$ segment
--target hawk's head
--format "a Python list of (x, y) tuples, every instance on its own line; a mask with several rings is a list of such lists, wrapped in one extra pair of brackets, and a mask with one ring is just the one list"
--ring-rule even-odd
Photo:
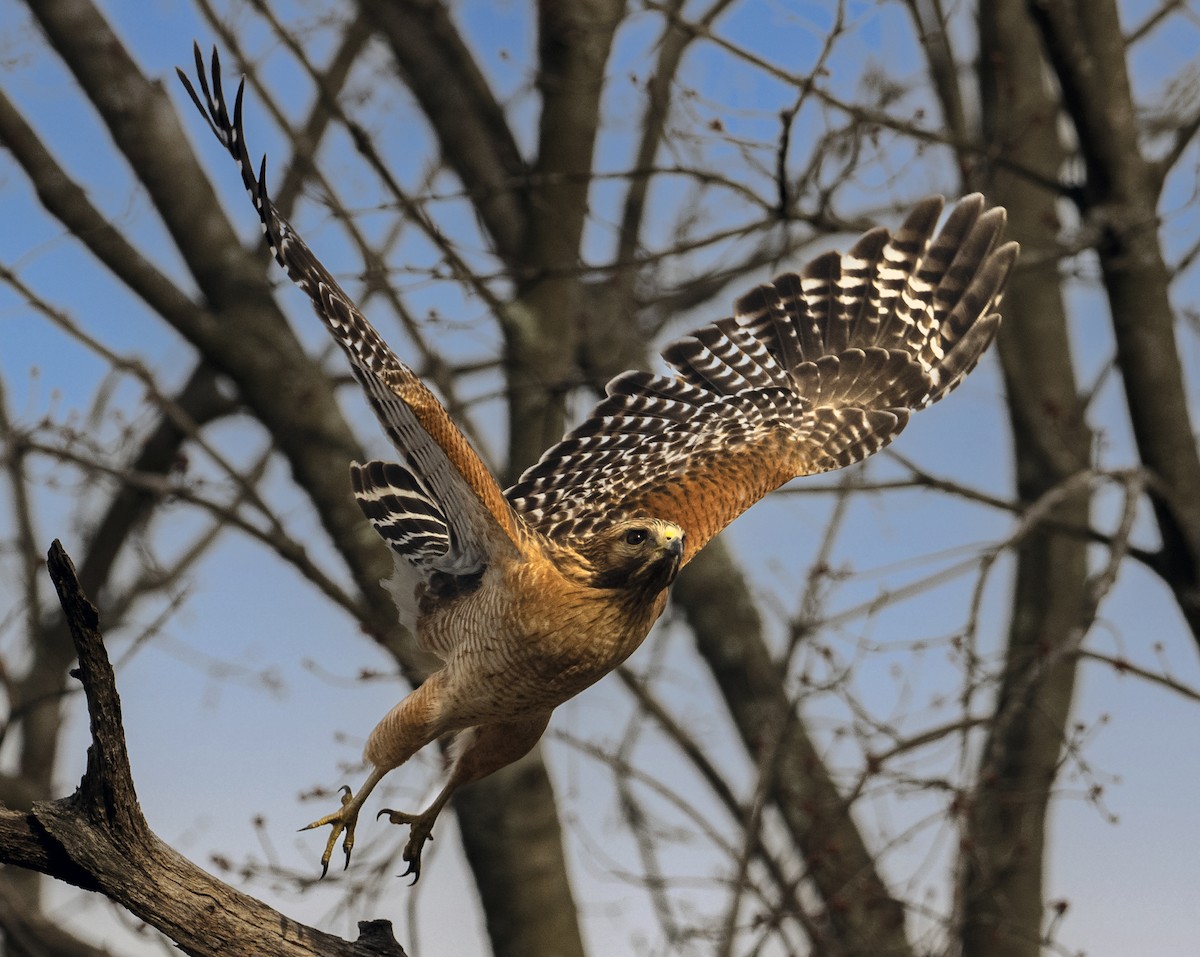
[(685, 537), (683, 529), (669, 521), (644, 518), (622, 520), (593, 534), (577, 548), (591, 564), (593, 571), (593, 587), (637, 590), (656, 595), (673, 582), (682, 564)]

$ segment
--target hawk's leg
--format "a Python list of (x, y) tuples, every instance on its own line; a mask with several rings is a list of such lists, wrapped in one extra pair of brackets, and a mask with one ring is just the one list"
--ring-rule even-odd
[(461, 733), (451, 749), (456, 754), (448, 781), (428, 808), (416, 815), (389, 809), (380, 810), (378, 817), (386, 814), (391, 823), (410, 825), (410, 837), (402, 855), (409, 866), (402, 876), (412, 875), (414, 885), (420, 876), (422, 850), (426, 841), (432, 839), (432, 828), (439, 814), (458, 787), (478, 780), (521, 758), (533, 748), (547, 727), (550, 711), (524, 718), (473, 728)]
[(355, 829), (360, 811), (368, 796), (389, 771), (402, 764), (417, 751), (439, 736), (443, 729), (441, 713), (442, 707), (441, 676), (435, 673), (397, 705), (377, 726), (368, 742), (366, 757), (373, 767), (370, 774), (356, 794), (347, 785), (342, 788), (341, 808), (301, 828), (307, 830), (329, 825), (332, 829), (321, 859), (322, 877), (326, 875), (331, 857), (339, 837), (344, 834), (343, 849), (347, 868), (354, 847)]

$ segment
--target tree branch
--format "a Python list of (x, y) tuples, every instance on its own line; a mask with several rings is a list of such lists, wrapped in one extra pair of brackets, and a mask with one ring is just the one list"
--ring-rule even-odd
[(161, 88), (144, 77), (93, 3), (56, 0), (27, 0), (30, 9), (112, 133), (115, 142), (143, 184), (198, 283), (209, 309), (164, 313), (164, 317), (214, 368), (232, 378), (248, 407), (276, 439), (297, 483), (304, 489), (369, 606), (366, 631), (400, 661), (409, 677), (424, 676), (428, 661), (400, 634), (389, 599), (375, 585), (392, 567), (385, 548), (363, 520), (346, 487), (346, 462), (364, 457), (337, 404), (331, 383), (305, 352), (273, 300), (265, 264), (244, 253)]
[[(997, 341), (1013, 438), (1017, 489), (1026, 510), (1007, 546), (1016, 559), (1011, 618), (995, 710), (987, 728), (974, 786), (963, 803), (958, 911), (961, 950), (973, 957), (1035, 957), (1045, 919), (1046, 815), (1062, 756), (1078, 668), (1074, 658), (1056, 651), (1087, 634), (1087, 541), (1049, 526), (1087, 527), (1090, 523), (1092, 437), (1086, 421), (1086, 406), (1073, 373), (1067, 316), (1055, 254), (1058, 228), (1055, 193), (1001, 166), (981, 169), (975, 183), (1009, 210), (1009, 234), (1035, 256), (1013, 276), (1005, 296), (1005, 320)], [(1020, 166), (1054, 176), (1066, 152), (1055, 118), (1058, 103), (1044, 80), (1045, 66), (1024, 0), (990, 0), (980, 5), (980, 93), (984, 137)], [(982, 660), (972, 627), (961, 699), (963, 714), (973, 714)], [(960, 744), (965, 760), (977, 745), (964, 727)]]
[(99, 625), (98, 611), (82, 591), (71, 559), (56, 539), (46, 559), (80, 663), (75, 673), (84, 686), (93, 740), (87, 754), (87, 768), (78, 789), (69, 797), (35, 804), (30, 813), (0, 810), (0, 862), (31, 869), (88, 890), (99, 891), (172, 939), (187, 954), (271, 953), (277, 955), (332, 955), (336, 957), (404, 957), (404, 950), (394, 941), (389, 921), (361, 922), (359, 939), (349, 942), (301, 924), (209, 875), (159, 840), (150, 829), (139, 807), (123, 730), (119, 696)]
[(471, 195), (472, 201), (501, 258), (513, 265), (523, 244), (527, 218), (523, 190), (527, 169), (502, 109), (450, 17), (447, 7), (437, 0), (415, 0), (405, 3), (360, 0), (361, 9), (388, 43), (407, 82), (438, 137), (444, 157)]
[(1172, 589), (1196, 640), (1200, 643), (1200, 497), (1200, 452), (1196, 444), (1169, 291), (1170, 277), (1164, 258), (1155, 215), (1161, 184), (1153, 165), (1140, 151), (1136, 107), (1126, 67), (1117, 7), (1112, 0), (1083, 5), (1060, 0), (1039, 0), (1028, 7), (1063, 93), (1062, 101), (1074, 124), (1087, 172), (1087, 185), (1080, 195), (1081, 210), (1098, 231), (1097, 252), (1110, 307), (1129, 414), (1142, 464), (1159, 478), (1150, 492), (1163, 545), (1159, 569)]
[(681, 609), (696, 638), (697, 647), (713, 675), (749, 755), (758, 759), (769, 742), (779, 742), (775, 774), (767, 783), (766, 798), (778, 807), (783, 823), (801, 853), (832, 928), (832, 939), (843, 942), (845, 955), (904, 955), (913, 953), (905, 938), (903, 908), (888, 890), (842, 795), (802, 721), (797, 716), (762, 633), (763, 626), (746, 581), (719, 540), (709, 544), (674, 585), (673, 600)]

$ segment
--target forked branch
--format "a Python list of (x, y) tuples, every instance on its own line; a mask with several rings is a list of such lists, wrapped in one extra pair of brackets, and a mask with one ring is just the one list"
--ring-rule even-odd
[(208, 874), (165, 844), (150, 830), (138, 804), (122, 723), (120, 701), (99, 624), (99, 612), (82, 591), (71, 559), (56, 539), (46, 559), (80, 663), (74, 675), (82, 682), (87, 700), (92, 742), (88, 750), (86, 771), (75, 794), (54, 801), (36, 802), (28, 812), (0, 808), (0, 863), (31, 869), (85, 889), (100, 892), (170, 938), (183, 952), (191, 955), (270, 954), (288, 957), (329, 954), (335, 957), (405, 957), (387, 921), (360, 922), (360, 937), (353, 943), (298, 923)]

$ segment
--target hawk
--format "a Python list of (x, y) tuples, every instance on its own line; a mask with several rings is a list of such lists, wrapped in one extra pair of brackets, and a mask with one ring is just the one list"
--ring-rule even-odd
[(843, 255), (831, 252), (740, 297), (732, 314), (666, 346), (667, 374), (627, 371), (613, 379), (591, 414), (504, 491), (434, 395), (394, 353), (274, 206), (267, 191), (265, 157), (256, 174), (245, 144), (242, 120), (243, 80), (229, 116), (214, 50), (209, 85), (198, 45), (194, 55), (203, 101), (182, 69), (178, 73), (197, 108), (237, 163), (274, 257), (306, 294), (345, 355), (401, 461), (350, 465), (353, 491), (363, 513), (393, 552), (395, 573), (386, 584), (395, 599), (401, 623), (443, 663), (379, 722), (364, 748), (371, 772), (357, 792), (343, 786), (341, 808), (305, 828), (332, 827), (321, 861), (323, 877), (340, 835), (348, 867), (358, 816), (366, 798), (385, 775), (439, 737), (454, 735), (448, 781), (429, 807), (415, 815), (384, 808), (378, 815), (411, 828), (403, 856), (415, 881), (420, 875), (421, 851), (439, 813), (455, 790), (519, 759), (539, 741), (554, 708), (605, 676), (639, 647), (666, 604), (668, 589), (680, 571), (721, 529), (767, 493), (796, 477), (846, 467), (885, 447), (906, 426), (910, 413), (942, 398), (973, 368), (999, 329), (999, 299), (1018, 250), (1014, 242), (997, 245), (1006, 215), (975, 194), (960, 201), (935, 233), (944, 203), (939, 196), (920, 201), (896, 231), (869, 230)]

